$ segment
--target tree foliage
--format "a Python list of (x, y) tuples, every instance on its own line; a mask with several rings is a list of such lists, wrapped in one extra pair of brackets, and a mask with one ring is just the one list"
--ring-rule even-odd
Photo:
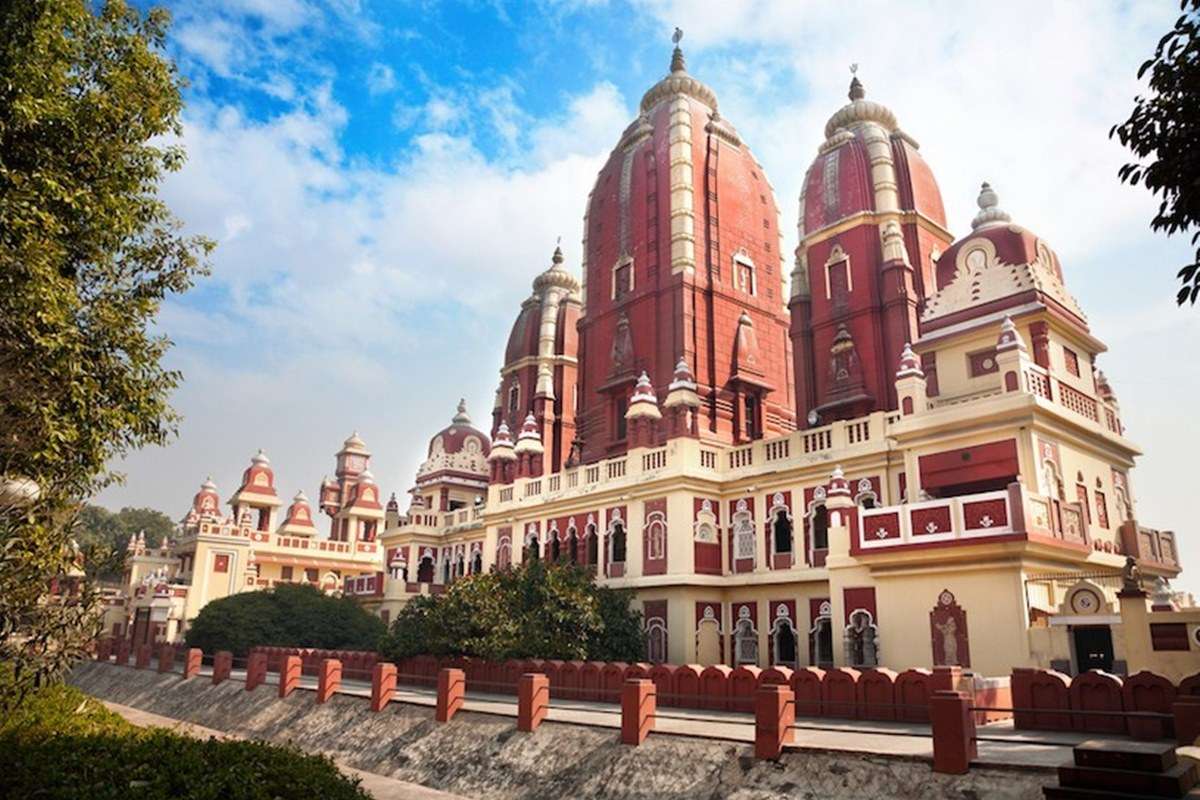
[(381, 648), (386, 658), (399, 659), (419, 655), (469, 655), (494, 660), (537, 658), (641, 661), (644, 654), (640, 612), (630, 608), (632, 593), (596, 585), (592, 572), (576, 566), (547, 564), (533, 559), (513, 568), (465, 577), (453, 583), (443, 595), (414, 597), (398, 615)]
[(98, 505), (87, 504), (79, 512), (73, 537), (84, 555), (84, 566), (89, 577), (111, 580), (122, 577), (129, 538), (143, 532), (149, 546), (158, 546), (163, 539), (172, 537), (176, 530), (175, 523), (165, 514), (154, 509), (126, 507), (117, 512), (112, 512)]
[[(87, 0), (27, 0), (0, 4), (0, 659), (14, 664), (16, 680), (0, 693), (1, 703), (63, 671), (94, 633), (93, 603), (87, 593), (67, 603), (43, 603), (46, 582), (69, 567), (69, 540), (79, 502), (115, 478), (106, 465), (134, 448), (168, 441), (177, 421), (167, 401), (180, 376), (160, 364), (169, 343), (149, 330), (164, 297), (187, 290), (203, 269), (210, 242), (181, 234), (181, 225), (157, 194), (162, 177), (182, 164), (183, 150), (171, 141), (180, 133), (181, 79), (163, 51), (169, 17), (161, 9), (142, 14), (118, 0), (98, 5)], [(16, 480), (37, 487), (35, 502), (6, 491)]]
[(1132, 185), (1143, 185), (1160, 199), (1159, 209), (1151, 222), (1152, 230), (1165, 232), (1169, 235), (1195, 229), (1190, 242), (1197, 247), (1194, 261), (1177, 272), (1182, 284), (1177, 294), (1177, 302), (1194, 304), (1200, 295), (1200, 0), (1180, 0), (1181, 12), (1173, 29), (1159, 41), (1153, 57), (1142, 64), (1138, 72), (1139, 80), (1149, 74), (1150, 95), (1136, 97), (1134, 109), (1127, 120), (1111, 129), (1110, 134), (1131, 150), (1139, 161), (1124, 165), (1118, 172), (1121, 180)]
[(207, 603), (188, 627), (185, 638), (189, 647), (198, 647), (208, 653), (226, 650), (243, 657), (254, 646), (308, 647), (326, 649), (376, 650), (387, 629), (380, 619), (364, 610), (351, 598), (329, 596), (311, 586), (300, 584), (281, 584), (269, 590), (240, 593)]

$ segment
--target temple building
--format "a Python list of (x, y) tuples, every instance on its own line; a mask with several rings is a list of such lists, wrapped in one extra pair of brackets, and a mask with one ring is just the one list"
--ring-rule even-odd
[[(352, 436), (338, 456), (337, 479), (321, 485), (320, 509), (332, 517), (328, 538), (315, 535), (307, 505), (299, 495), (280, 526), (270, 470), (256, 459), (232, 500), (233, 518), (220, 520), (214, 487), (203, 487), (177, 544), (130, 558), (140, 573), (184, 576), (176, 619), (187, 620), (208, 598), (298, 576), (298, 558), (389, 621), (414, 596), (440, 593), (457, 580), (534, 558), (580, 564), (608, 585), (632, 589), (643, 615), (648, 659), (654, 662), (915, 667), (955, 663), (986, 675), (1005, 675), (1015, 666), (1177, 672), (1200, 651), (1200, 611), (1182, 609), (1164, 582), (1181, 572), (1174, 534), (1141, 526), (1130, 474), (1140, 450), (1125, 434), (1115, 393), (1096, 363), (1104, 349), (1064, 282), (1062, 266), (1048, 241), (1009, 217), (995, 188), (983, 183), (973, 220), (947, 220), (935, 175), (895, 114), (853, 78), (848, 103), (831, 114), (803, 179), (798, 244), (789, 274), (781, 248), (780, 217), (770, 180), (709, 87), (689, 73), (677, 46), (667, 75), (649, 89), (598, 175), (584, 210), (583, 262), (576, 274), (557, 249), (536, 276), (509, 335), (487, 434), (474, 426), (464, 403), (430, 442), (403, 511), (395, 497), (382, 509), (361, 442)], [(216, 594), (209, 586), (218, 551), (233, 574)], [(1153, 601), (1129, 593), (1140, 582), (1156, 585)]]
[(320, 507), (330, 518), (328, 531), (321, 532), (307, 496), (299, 490), (282, 514), (271, 462), (261, 450), (252, 458), (238, 488), (228, 500), (230, 511), (224, 514), (218, 488), (210, 477), (200, 485), (173, 541), (146, 542), (144, 534), (130, 537), (121, 597), (106, 598), (104, 626), (109, 635), (129, 637), (133, 645), (181, 639), (189, 623), (206, 603), (241, 592), (267, 588), (283, 583), (306, 583), (329, 593), (340, 592), (344, 580), (366, 574), (375, 579), (380, 565), (380, 547), (376, 540), (385, 515), (378, 488), (368, 467), (371, 454), (355, 432), (337, 454), (337, 479), (322, 481)]

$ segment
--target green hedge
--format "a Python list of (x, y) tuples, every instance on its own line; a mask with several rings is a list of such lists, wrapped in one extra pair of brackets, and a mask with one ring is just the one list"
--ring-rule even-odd
[(367, 800), (370, 796), (358, 788), (358, 781), (343, 776), (329, 758), (306, 754), (296, 749), (259, 742), (190, 738), (162, 729), (138, 729), (74, 687), (55, 685), (28, 696), (19, 707), (0, 717), (0, 798), (92, 799), (103, 800), (268, 800)]
[(198, 647), (208, 654), (226, 649), (241, 658), (254, 646), (308, 647), (324, 649), (375, 650), (388, 629), (382, 621), (362, 608), (351, 598), (329, 596), (311, 586), (299, 584), (281, 584), (269, 590), (239, 593), (206, 604), (188, 627), (186, 639), (188, 647)]

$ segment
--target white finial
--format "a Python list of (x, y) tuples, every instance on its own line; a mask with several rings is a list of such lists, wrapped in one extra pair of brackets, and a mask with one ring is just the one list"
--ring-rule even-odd
[(972, 229), (978, 229), (1011, 222), (1011, 216), (999, 208), (998, 195), (988, 182), (983, 182), (977, 200), (980, 211), (972, 221)]
[(465, 398), (461, 398), (457, 407), (457, 412), (452, 420), (454, 424), (469, 424), (471, 420), (466, 408)]
[(270, 464), (270, 460), (266, 455), (263, 449), (259, 448), (256, 455), (251, 459), (253, 464), (265, 466)]
[(844, 472), (841, 466), (837, 465), (833, 471), (831, 477), (835, 480), (840, 480), (844, 478)]

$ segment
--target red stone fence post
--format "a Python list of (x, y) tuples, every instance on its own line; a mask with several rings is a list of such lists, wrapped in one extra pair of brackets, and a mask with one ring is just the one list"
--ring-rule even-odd
[(938, 773), (953, 774), (965, 774), (969, 769), (970, 762), (977, 757), (976, 727), (974, 717), (970, 710), (971, 706), (970, 696), (963, 692), (947, 691), (935, 691), (930, 700), (930, 715), (933, 744), (933, 770)]
[(302, 663), (300, 655), (290, 655), (284, 657), (280, 663), (279, 674), (278, 697), (283, 698), (290, 696), (299, 686), (302, 670)]
[(380, 712), (392, 699), (397, 683), (397, 668), (393, 663), (379, 662), (374, 665), (372, 673), (371, 711)]
[(639, 746), (654, 727), (657, 702), (657, 687), (653, 680), (646, 678), (629, 678), (623, 685), (621, 697), (621, 742), (628, 745)]
[(176, 653), (175, 645), (170, 644), (164, 644), (159, 649), (157, 672), (162, 673), (167, 673), (173, 671)]
[(327, 658), (321, 662), (318, 678), (318, 685), (316, 700), (318, 704), (328, 701), (338, 690), (341, 684), (343, 667), (341, 659)]
[(135, 667), (138, 669), (148, 669), (150, 661), (152, 649), (150, 644), (143, 644), (137, 648), (135, 660)]
[(267, 657), (265, 653), (261, 652), (256, 652), (249, 655), (247, 664), (245, 680), (245, 687), (248, 692), (265, 682), (267, 670)]
[(546, 718), (549, 701), (549, 684), (547, 676), (541, 673), (526, 673), (521, 676), (518, 685), (518, 730), (522, 732), (533, 732)]
[(455, 668), (443, 668), (438, 672), (437, 693), (437, 701), (435, 717), (438, 722), (443, 723), (448, 722), (463, 706), (465, 699), (466, 678), (464, 670)]
[(1190, 746), (1200, 742), (1200, 695), (1186, 695), (1180, 694), (1172, 705), (1176, 738), (1179, 745), (1184, 746)]
[(755, 758), (777, 760), (782, 753), (784, 745), (793, 741), (793, 728), (795, 720), (795, 694), (789, 685), (769, 684), (760, 687), (755, 694)]
[(122, 638), (117, 642), (116, 649), (116, 663), (120, 665), (127, 665), (129, 660), (131, 650), (131, 646), (128, 639)]
[(198, 675), (202, 666), (203, 656), (202, 650), (198, 648), (191, 648), (186, 651), (183, 676), (184, 680), (194, 677)]
[(214, 659), (212, 677), (212, 683), (216, 685), (230, 678), (233, 660), (233, 654), (229, 651), (220, 651), (215, 654)]

